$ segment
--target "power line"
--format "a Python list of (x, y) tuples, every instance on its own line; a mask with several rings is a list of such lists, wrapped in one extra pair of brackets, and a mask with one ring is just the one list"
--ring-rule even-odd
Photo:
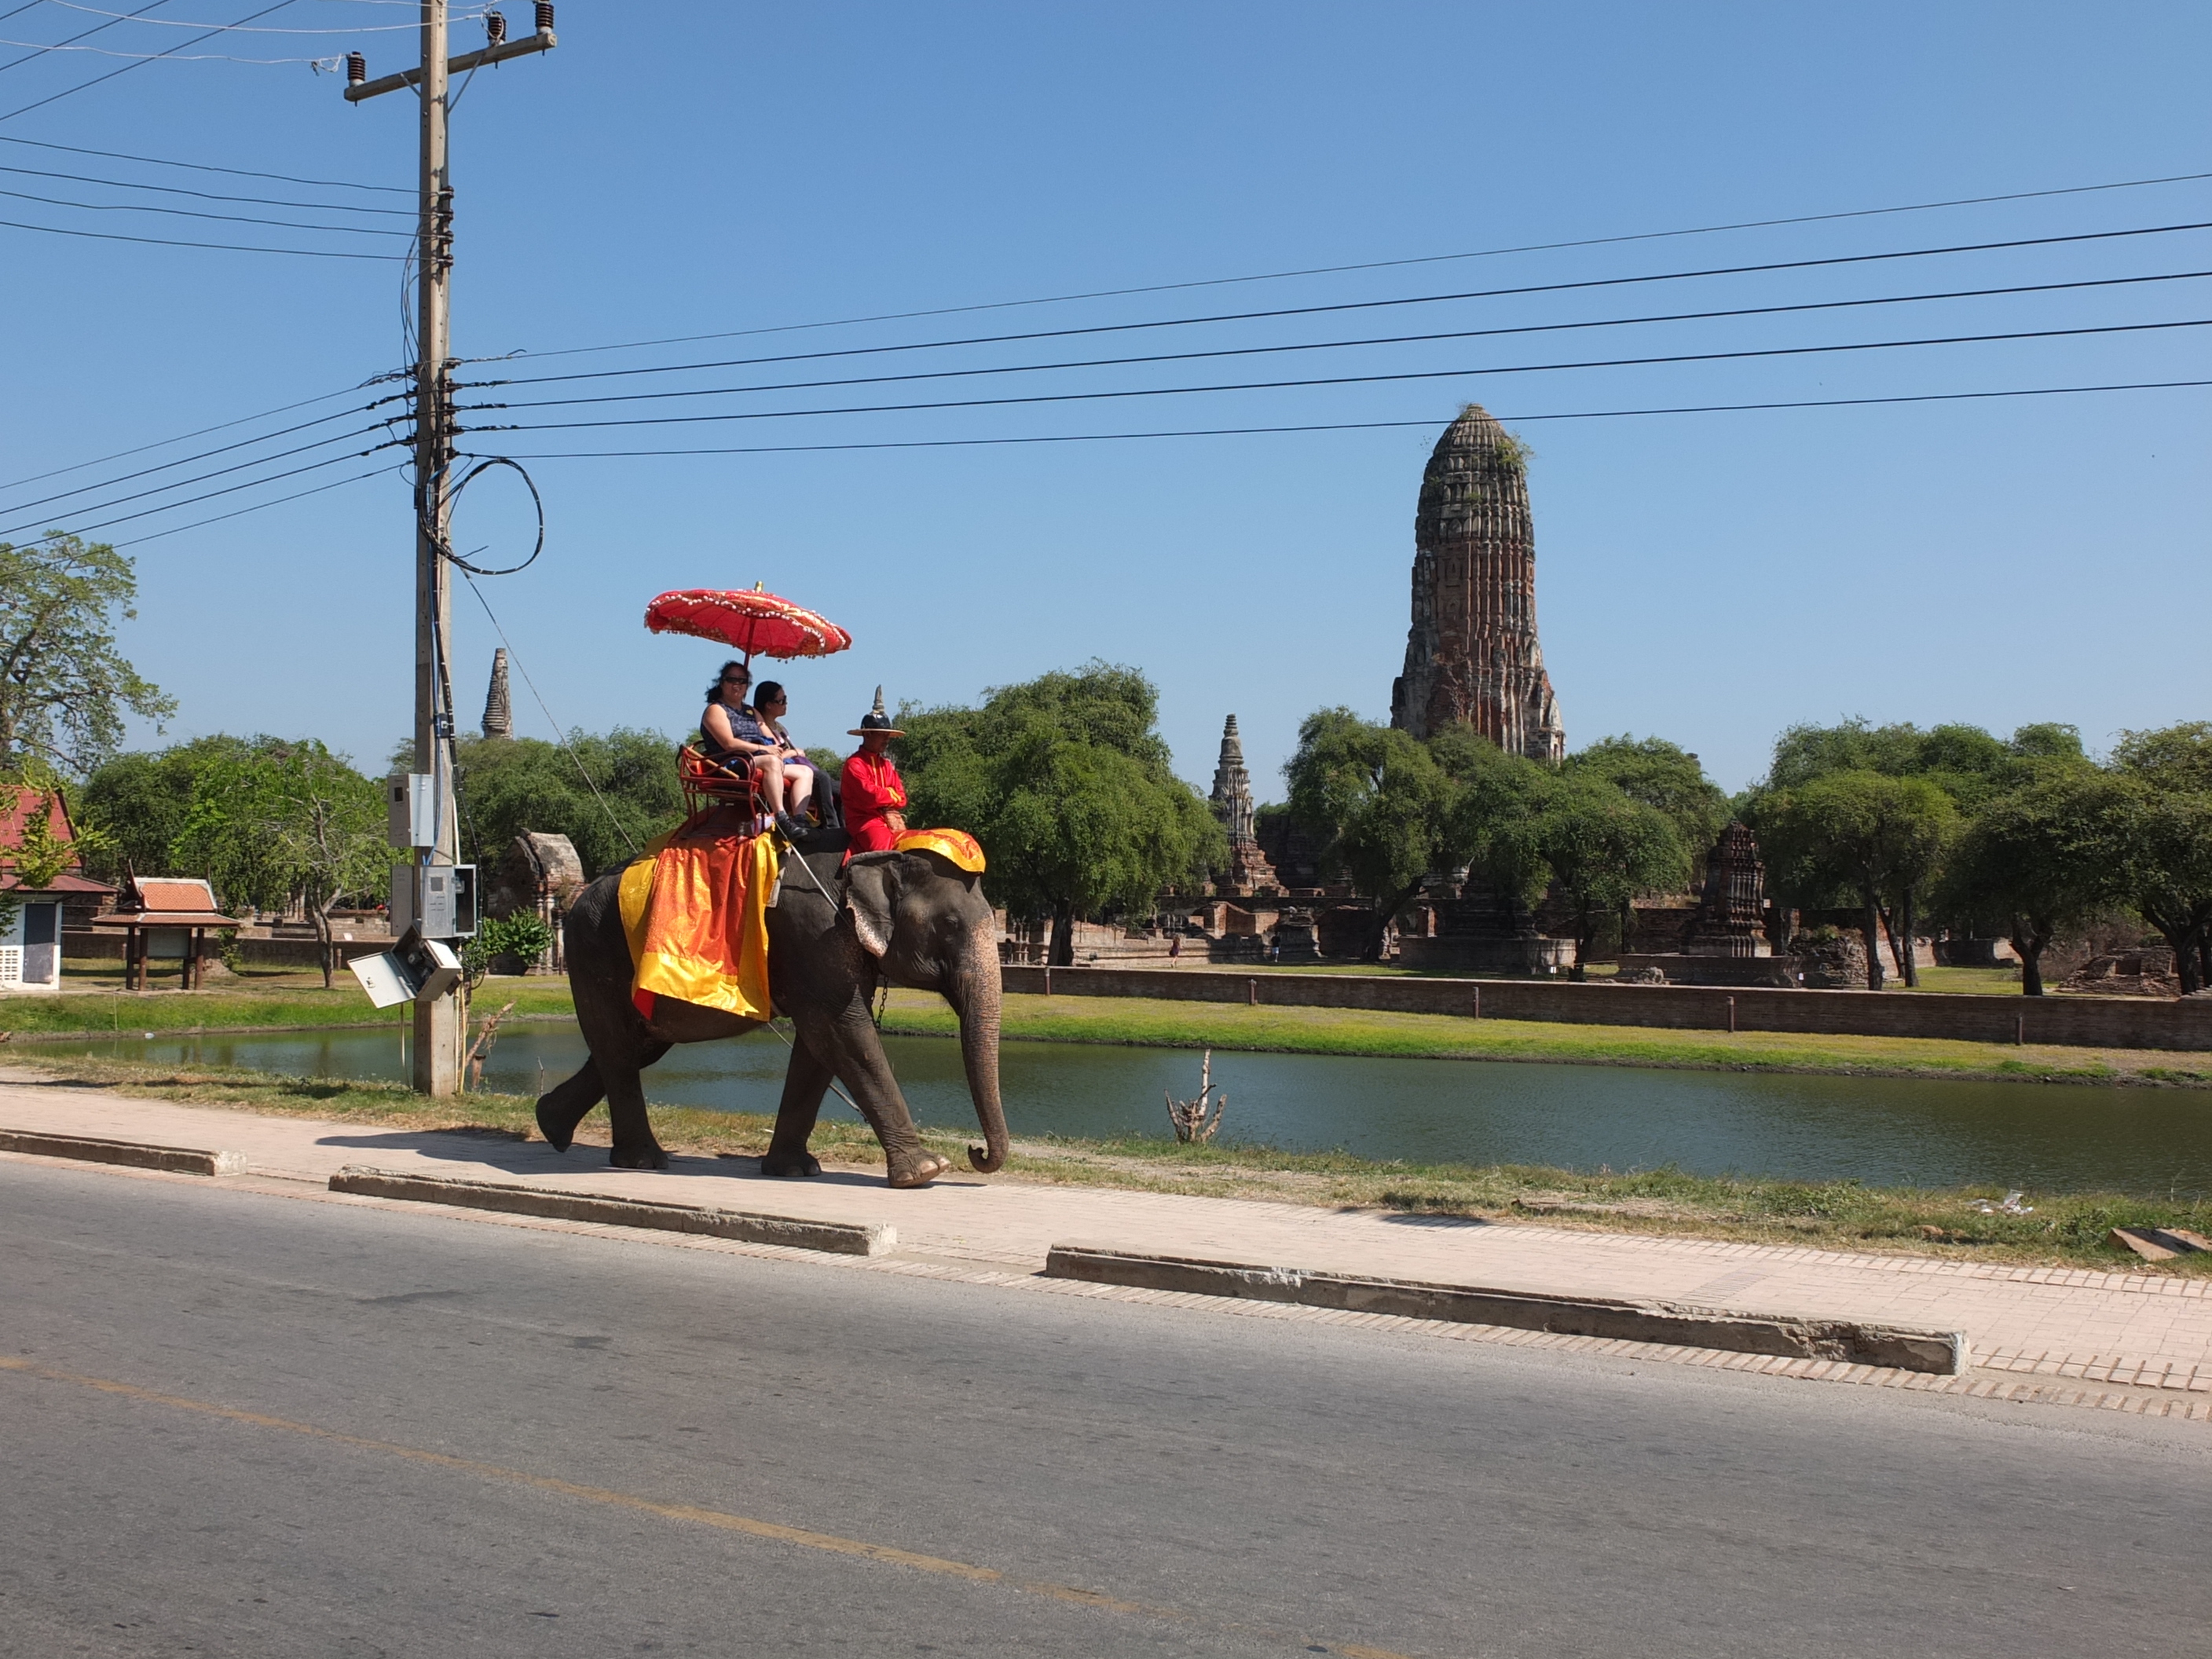
[(1043, 296), (557, 349), (523, 355), (546, 358), (864, 325), (1283, 280), (1704, 235), (2195, 182), (2212, 179), (2212, 173), (2192, 173), (1705, 226), (1507, 246), (1466, 252)]
[(1014, 406), (1434, 380), (1726, 361), (2152, 331), (2212, 325), (2212, 319), (2162, 322), (1700, 353), (1672, 354), (1644, 357), (1415, 371), (1218, 385), (1045, 394), (815, 410), (790, 410), (498, 425), (465, 428), (477, 431), (534, 431), (711, 422)]
[[(1007, 437), (868, 441), (829, 444), (573, 452), (532, 452), (513, 457), (519, 459), (658, 458), (1059, 444), (1226, 435), (1258, 435), (1414, 428), (1434, 428), (1438, 421), (1433, 414), (1419, 419)], [(2212, 379), (1705, 405), (1498, 415), (1498, 421), (1523, 424), (1541, 421), (1586, 420), (1725, 412), (1747, 412), (2033, 397), (2212, 386)]]
[(359, 452), (332, 457), (262, 478), (246, 481), (196, 496), (90, 524), (76, 525), (68, 533), (80, 534), (173, 510), (230, 494), (276, 482), (347, 460), (363, 457), (404, 441), (395, 438)]
[(0, 489), (9, 489), (52, 477), (181, 442), (238, 425), (268, 418), (359, 390), (374, 382), (366, 382), (272, 409), (115, 453), (90, 461), (76, 464), (1, 484)]
[(332, 55), (276, 58), (252, 58), (222, 53), (181, 54), (180, 48), (155, 52), (137, 52), (75, 44), (41, 45), (25, 41), (0, 40), (0, 46), (33, 47), (31, 56), (56, 52), (78, 52), (146, 62), (162, 58), (181, 63), (223, 62), (257, 66), (277, 66), (305, 64), (334, 65), (340, 60)]
[(304, 202), (192, 190), (189, 188), (136, 182), (0, 164), (0, 173), (86, 183), (106, 187), (186, 196), (198, 199), (319, 210), (343, 211), (372, 215), (412, 217), (406, 210), (330, 202)]
[(399, 471), (398, 466), (373, 469), (349, 478), (319, 485), (287, 495), (196, 521), (112, 544), (115, 548), (135, 545), (234, 518)]
[(409, 188), (305, 178), (254, 170), (235, 168), (88, 148), (0, 134), (0, 143), (10, 143), (139, 163), (314, 186), (413, 195), (415, 191)]
[(89, 204), (69, 198), (61, 198), (0, 188), (0, 197), (90, 211), (127, 211), (244, 223), (320, 233), (363, 234), (404, 238), (410, 236), (411, 232), (379, 228), (306, 224), (251, 216), (149, 204), (125, 203)]
[[(182, 42), (170, 52), (127, 64), (106, 74), (52, 94), (34, 102), (0, 114), (0, 120), (9, 119), (83, 91), (144, 66), (146, 63), (184, 50), (224, 31), (219, 27)], [(289, 6), (295, 0), (276, 0), (274, 3), (239, 21), (240, 24), (222, 27), (235, 27)], [(157, 5), (164, 0), (154, 0)]]
[(131, 235), (0, 220), (0, 227), (85, 238), (216, 251), (234, 251), (341, 259), (398, 262), (404, 258), (403, 255), (261, 246), (257, 245), (210, 244), (200, 241)]
[[(414, 23), (387, 25), (349, 25), (323, 28), (252, 28), (240, 25), (210, 25), (178, 20), (142, 19), (136, 14), (120, 14), (76, 3), (75, 0), (45, 0), (57, 7), (118, 21), (141, 21), (149, 26), (182, 28), (210, 28), (214, 32), (293, 35), (321, 35), (393, 32), (416, 33), (420, 25)], [(456, 21), (482, 17), (482, 11), (459, 14)]]
[(2212, 228), (2212, 220), (2099, 232), (1691, 270), (1271, 309), (903, 343), (647, 368), (520, 377), (470, 384), (479, 386), (542, 384), (890, 354), (911, 350), (950, 349), (1285, 318), (1512, 297), (1865, 264), (2160, 235)]
[[(82, 40), (114, 26), (114, 21), (94, 26), (81, 32), (78, 35), (69, 37), (67, 41), (57, 44), (64, 45)], [(40, 52), (34, 51), (0, 66), (1, 74), (31, 61), (40, 55)], [(139, 12), (130, 15), (134, 17), (153, 10), (167, 3), (167, 0), (150, 0), (150, 3), (141, 7)], [(115, 21), (128, 21), (119, 18)], [(17, 8), (21, 10), (29, 8)], [(16, 15), (12, 11), (9, 15)]]
[[(104, 512), (131, 501), (184, 489), (250, 467), (259, 466), (333, 444), (366, 436), (387, 428), (373, 426), (345, 434), (336, 434), (272, 454), (259, 456), (192, 477), (136, 491), (130, 495), (92, 505), (70, 509), (70, 514), (80, 514)], [(77, 495), (112, 487), (112, 483), (88, 486), (39, 501), (27, 502), (6, 510), (10, 514), (29, 512), (31, 508)], [(35, 520), (0, 530), (0, 535), (15, 534), (32, 527)], [(253, 440), (247, 442), (257, 443), (266, 440)], [(182, 461), (171, 465), (186, 465)]]
[(1865, 307), (1906, 303), (2014, 295), (2151, 283), (2212, 277), (2212, 270), (2185, 272), (1770, 306), (1442, 331), (1419, 334), (1273, 344), (1042, 363), (913, 372), (896, 374), (726, 387), (708, 387), (587, 396), (463, 406), (468, 409), (531, 409), (598, 404), (680, 399), (780, 391), (994, 376), (1405, 344)]

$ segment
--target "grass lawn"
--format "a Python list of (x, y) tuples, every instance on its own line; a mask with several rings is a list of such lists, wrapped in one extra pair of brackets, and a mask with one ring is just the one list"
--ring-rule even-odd
[[(2028, 1194), (2032, 1215), (1982, 1214), (1975, 1202), (2002, 1196), (1995, 1189), (1930, 1190), (1692, 1176), (1674, 1170), (1595, 1175), (1536, 1166), (1420, 1164), (1133, 1139), (1124, 1141), (1018, 1140), (1001, 1179), (1505, 1219), (1533, 1219), (1576, 1228), (1923, 1255), (2012, 1264), (2058, 1264), (2188, 1276), (2212, 1276), (2212, 1255), (2193, 1255), (2154, 1268), (2105, 1241), (2113, 1225), (2179, 1226), (2212, 1233), (2212, 1199), (2143, 1200), (2112, 1194)], [(58, 1057), (35, 1065), (50, 1079), (112, 1088), (129, 1094), (276, 1115), (304, 1115), (404, 1127), (461, 1129), (531, 1139), (535, 1133), (529, 1098), (483, 1093), (431, 1103), (398, 1085), (292, 1079), (246, 1071), (179, 1067)], [(769, 1118), (655, 1104), (655, 1131), (671, 1149), (705, 1155), (757, 1156), (768, 1146)], [(881, 1168), (874, 1139), (859, 1125), (823, 1122), (812, 1144), (826, 1163)], [(924, 1138), (961, 1168), (972, 1135), (931, 1130)], [(595, 1113), (579, 1139), (605, 1145), (605, 1117)]]
[[(1691, 1031), (1644, 1027), (1575, 1025), (1419, 1013), (1188, 1002), (1149, 999), (1011, 994), (1005, 999), (1004, 1035), (1045, 1041), (1306, 1053), (1547, 1061), (1734, 1070), (1765, 1070), (2085, 1083), (2137, 1083), (2212, 1087), (2212, 1054), (2147, 1050), (2104, 1050), (1874, 1036)], [(953, 1035), (957, 1022), (940, 1000), (925, 994), (895, 990), (887, 1002), (884, 1030), (919, 1035)]]
[[(325, 991), (319, 971), (249, 974), (216, 981), (204, 990), (187, 993), (171, 988), (135, 993), (122, 990), (119, 972), (82, 975), (72, 969), (65, 974), (64, 991), (55, 995), (20, 994), (0, 999), (0, 1030), (16, 1037), (113, 1031), (164, 1032), (317, 1028), (401, 1024), (409, 1013), (404, 1006), (378, 1011), (349, 974), (340, 973), (333, 988)], [(477, 989), (472, 1005), (478, 1012), (494, 1012), (510, 1000), (517, 1005), (511, 1018), (573, 1015), (573, 1006), (564, 978), (519, 976), (487, 978)]]

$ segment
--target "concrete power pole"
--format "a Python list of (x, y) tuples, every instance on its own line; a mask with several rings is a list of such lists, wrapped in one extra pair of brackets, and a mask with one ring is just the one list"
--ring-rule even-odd
[[(453, 445), (450, 287), (453, 260), (453, 193), (448, 164), (448, 87), (450, 76), (555, 46), (553, 5), (537, 3), (534, 34), (509, 42), (501, 14), (485, 14), (489, 46), (482, 51), (448, 60), (447, 0), (421, 0), (420, 66), (372, 82), (360, 54), (349, 56), (345, 97), (349, 103), (413, 86), (420, 100), (417, 362), (416, 367), (416, 628), (414, 691), (414, 772), (430, 776), (435, 808), (434, 841), (413, 851), (417, 865), (453, 866), (459, 860), (459, 817), (453, 798), (453, 740), (455, 731), (449, 665), (451, 592), (447, 556)], [(411, 1081), (416, 1092), (448, 1096), (460, 1088), (465, 1009), (459, 988), (414, 1002)]]

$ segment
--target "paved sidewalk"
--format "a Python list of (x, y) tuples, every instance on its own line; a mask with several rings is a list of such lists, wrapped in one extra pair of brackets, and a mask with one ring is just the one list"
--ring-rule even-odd
[[(1337, 1210), (1281, 1203), (1048, 1185), (958, 1173), (922, 1191), (891, 1192), (873, 1172), (833, 1170), (812, 1182), (766, 1181), (751, 1158), (679, 1158), (665, 1174), (611, 1170), (599, 1146), (556, 1154), (544, 1144), (174, 1104), (0, 1075), (0, 1127), (112, 1138), (246, 1154), (250, 1176), (322, 1182), (349, 1164), (404, 1173), (501, 1182), (814, 1219), (895, 1226), (899, 1248), (885, 1266), (1001, 1280), (1041, 1269), (1049, 1245), (1063, 1243), (1534, 1292), (1662, 1300), (1746, 1313), (1853, 1320), (1964, 1330), (1982, 1383), (2003, 1372), (2116, 1385), (2128, 1395), (2079, 1396), (2075, 1402), (2212, 1414), (2212, 1279), (2077, 1269), (2011, 1267), (1926, 1257), (1881, 1255)], [(1869, 1368), (1732, 1356), (1726, 1363), (1804, 1376)], [(1506, 1340), (1612, 1348), (1592, 1339), (1512, 1335)], [(1146, 1300), (1190, 1301), (1169, 1292), (1126, 1291)], [(1946, 1380), (1959, 1391), (1987, 1392), (1970, 1378)]]

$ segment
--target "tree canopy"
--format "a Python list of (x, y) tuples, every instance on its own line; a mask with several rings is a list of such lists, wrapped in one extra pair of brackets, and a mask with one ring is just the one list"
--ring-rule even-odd
[(1713, 846), (1729, 820), (1729, 799), (1705, 775), (1698, 757), (1662, 738), (1622, 736), (1601, 739), (1569, 757), (1562, 770), (1566, 776), (1595, 776), (1612, 783), (1622, 794), (1662, 814), (1674, 829), (1687, 856), (1701, 857)]
[(1356, 891), (1376, 901), (1375, 917), (1362, 956), (1376, 958), (1390, 919), (1419, 890), (1425, 875), (1452, 860), (1455, 807), (1462, 792), (1425, 744), (1403, 731), (1373, 725), (1340, 707), (1311, 714), (1301, 726), (1298, 748), (1286, 769), (1291, 812), (1323, 835), (1322, 865), (1346, 874)]
[(1891, 927), (1893, 951), (1908, 984), (1917, 978), (1909, 945), (1917, 906), (1961, 820), (1950, 796), (1929, 779), (1856, 769), (1814, 775), (1802, 784), (1765, 793), (1757, 802), (1752, 823), (1767, 861), (1770, 884), (1790, 903), (1823, 907), (1846, 892), (1856, 898), (1863, 914), (1869, 988), (1880, 989), (1883, 980), (1876, 943), (1887, 904), (1893, 901), (1902, 913), (1900, 923)]
[(2112, 907), (2118, 896), (2104, 811), (2111, 790), (2108, 781), (2091, 771), (2045, 778), (1991, 800), (1969, 822), (1947, 861), (1936, 893), (1937, 907), (1944, 914), (1990, 919), (2002, 926), (2021, 963), (2024, 994), (2044, 994), (2040, 957), (2054, 939), (2096, 918)]
[(75, 536), (57, 534), (23, 546), (0, 542), (0, 766), (32, 754), (81, 777), (114, 754), (122, 741), (125, 710), (157, 722), (175, 712), (175, 702), (138, 674), (118, 648), (112, 620), (135, 617), (136, 570), (132, 561), (106, 544), (89, 544)]
[[(603, 735), (572, 732), (567, 747), (538, 739), (464, 737), (457, 742), (455, 770), (463, 861), (490, 867), (503, 859), (516, 836), (526, 831), (564, 835), (574, 844), (587, 879), (629, 862), (647, 842), (673, 827), (683, 817), (683, 799), (675, 765), (676, 742), (650, 732), (617, 727)], [(403, 764), (411, 766), (411, 745)]]
[(1172, 773), (1167, 744), (1156, 730), (1157, 691), (1135, 669), (1096, 662), (1075, 672), (1053, 672), (1030, 682), (989, 690), (981, 707), (902, 708), (898, 721), (907, 734), (894, 747), (909, 794), (908, 822), (916, 827), (957, 827), (975, 834), (988, 857), (987, 892), (1017, 915), (1048, 915), (1053, 918), (1052, 963), (1073, 962), (1073, 922), (1111, 909), (1147, 915), (1163, 887), (1197, 881), (1223, 857), (1221, 829), (1197, 791)]

